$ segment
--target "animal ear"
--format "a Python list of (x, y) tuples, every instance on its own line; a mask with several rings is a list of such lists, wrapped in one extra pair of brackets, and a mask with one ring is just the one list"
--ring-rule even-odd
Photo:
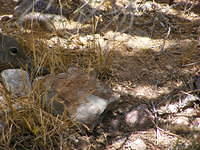
[(17, 55), (18, 51), (18, 48), (14, 47), (10, 47), (12, 48), (9, 48), (9, 51), (10, 55), (14, 56)]

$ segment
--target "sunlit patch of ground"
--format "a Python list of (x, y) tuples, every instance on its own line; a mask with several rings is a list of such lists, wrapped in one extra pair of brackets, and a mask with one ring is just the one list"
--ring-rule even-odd
[[(134, 23), (130, 25), (130, 17), (125, 18), (124, 23), (120, 16), (112, 21), (111, 16), (105, 17), (100, 16), (99, 22), (94, 22), (90, 20), (84, 24), (74, 21), (65, 20), (60, 24), (55, 23), (55, 25), (62, 35), (61, 37), (55, 36), (45, 39), (36, 37), (32, 39), (32, 35), (22, 36), (22, 40), (26, 45), (31, 47), (31, 53), (39, 58), (34, 60), (52, 69), (51, 72), (61, 72), (67, 70), (68, 66), (75, 65), (80, 66), (86, 70), (98, 70), (100, 75), (103, 73), (97, 69), (102, 68), (97, 65), (99, 64), (103, 65), (102, 69), (107, 67), (110, 72), (107, 75), (109, 80), (105, 80), (110, 84), (114, 91), (120, 93), (122, 97), (122, 103), (125, 102), (135, 103), (136, 100), (138, 104), (145, 102), (166, 102), (171, 100), (176, 101), (181, 93), (180, 91), (190, 91), (189, 84), (193, 75), (199, 71), (200, 41), (199, 43), (200, 33), (200, 28), (199, 13), (192, 11), (188, 14), (182, 10), (174, 8), (170, 8), (166, 3), (163, 4), (155, 3), (159, 9), (155, 11), (151, 11), (143, 16), (135, 17)], [(176, 144), (178, 137), (172, 134), (168, 134), (163, 132), (158, 136), (155, 130), (148, 130), (143, 132), (133, 133), (128, 138), (139, 136), (146, 140), (152, 150), (156, 149), (168, 149)], [(108, 149), (117, 146), (124, 137), (118, 140), (113, 138), (111, 143), (104, 143)], [(100, 60), (99, 52), (111, 52), (107, 60)], [(127, 5), (129, 1), (116, 0), (116, 7), (123, 7)], [(110, 10), (113, 1), (105, 1), (104, 6), (101, 10)], [(103, 129), (107, 130), (107, 126), (103, 126)], [(93, 23), (98, 23), (96, 28)], [(108, 25), (109, 21), (112, 24)], [(174, 2), (180, 2), (177, 0)], [(124, 106), (118, 106), (119, 108)], [(125, 131), (123, 134), (127, 134)]]

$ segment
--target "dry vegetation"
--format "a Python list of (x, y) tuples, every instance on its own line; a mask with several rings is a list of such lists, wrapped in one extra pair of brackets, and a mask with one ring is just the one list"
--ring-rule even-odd
[[(0, 25), (4, 32), (17, 38), (27, 50), (27, 53), (32, 56), (34, 65), (48, 68), (51, 73), (57, 73), (64, 72), (71, 66), (77, 66), (88, 72), (95, 72), (100, 80), (109, 84), (115, 92), (120, 93), (121, 97), (120, 104), (113, 111), (108, 113), (102, 123), (92, 132), (82, 128), (65, 114), (61, 116), (55, 116), (44, 110), (40, 103), (41, 95), (37, 95), (37, 89), (32, 90), (31, 96), (20, 98), (20, 100), (11, 98), (8, 92), (1, 88), (1, 93), (6, 99), (6, 103), (1, 106), (1, 110), (7, 110), (2, 112), (1, 118), (4, 122), (6, 127), (2, 131), (2, 135), (0, 138), (0, 149), (5, 150), (26, 150), (30, 149), (39, 150), (48, 150), (87, 149), (121, 149), (116, 146), (119, 139), (140, 137), (146, 141), (148, 149), (155, 150), (196, 150), (200, 149), (200, 136), (196, 133), (186, 133), (180, 129), (179, 132), (171, 130), (161, 129), (157, 126), (141, 131), (131, 129), (122, 123), (116, 130), (110, 129), (112, 119), (117, 118), (123, 122), (122, 114), (124, 114), (134, 107), (142, 103), (153, 104), (159, 104), (177, 100), (185, 95), (184, 93), (192, 92), (189, 85), (193, 76), (199, 71), (200, 25), (200, 4), (192, 1), (179, 0), (175, 0), (175, 5), (169, 6), (165, 1), (161, 2), (143, 1), (133, 1), (133, 8), (124, 6), (128, 6), (129, 1), (117, 0), (106, 0), (102, 3), (92, 6), (100, 8), (97, 16), (90, 15), (92, 8), (83, 7), (81, 10), (81, 5), (74, 1), (59, 1), (63, 7), (70, 7), (75, 12), (70, 19), (61, 23), (62, 29), (53, 33), (33, 33), (29, 31), (24, 32), (11, 26), (11, 22), (3, 21)], [(4, 5), (0, 7), (1, 15), (12, 13), (13, 7)], [(18, 101), (24, 107), (19, 110), (15, 110), (13, 106)], [(82, 14), (82, 20), (76, 19)], [(187, 143), (187, 146), (182, 143)]]

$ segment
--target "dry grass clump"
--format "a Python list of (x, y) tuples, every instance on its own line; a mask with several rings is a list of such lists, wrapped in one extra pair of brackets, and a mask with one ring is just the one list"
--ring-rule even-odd
[(54, 116), (43, 109), (43, 107), (38, 100), (40, 99), (38, 94), (36, 97), (34, 91), (30, 96), (19, 98), (12, 98), (6, 91), (1, 91), (3, 94), (4, 100), (1, 104), (1, 122), (2, 120), (1, 126), (0, 149), (5, 150), (11, 149), (15, 150), (32, 149), (36, 150), (43, 149), (57, 149), (60, 147), (68, 149), (68, 140), (70, 140), (70, 137), (76, 133), (76, 124), (69, 119), (66, 115), (58, 116)]
[(60, 116), (54, 116), (43, 109), (43, 106), (39, 104), (38, 99), (32, 96), (18, 99), (14, 99), (5, 94), (4, 96), (6, 100), (6, 104), (7, 106), (4, 110), (3, 114), (0, 119), (4, 121), (4, 127), (1, 131), (0, 144), (0, 149), (5, 150), (11, 149), (16, 150), (23, 150), (31, 149), (35, 150), (44, 149), (69, 149), (69, 141), (74, 141), (70, 138), (78, 134), (77, 129), (78, 129), (75, 123), (69, 119), (69, 117), (64, 114)]
[[(7, 149), (20, 150), (29, 150), (27, 149), (39, 150), (43, 149), (44, 150), (65, 149), (63, 150), (71, 149), (76, 142), (77, 139), (73, 137), (79, 136), (79, 132), (82, 132), (74, 121), (69, 118), (66, 114), (56, 116), (51, 114), (41, 103), (42, 97), (40, 89), (34, 89), (29, 97), (22, 98), (18, 99), (12, 99), (9, 95), (5, 94), (6, 106), (3, 110), (9, 110), (8, 112), (4, 112), (2, 119), (5, 123), (5, 127), (2, 131), (2, 135), (0, 138), (0, 149), (9, 150)], [(76, 50), (72, 51), (62, 47), (58, 44), (53, 45), (55, 46), (50, 45), (46, 39), (32, 37), (31, 35), (27, 36), (22, 36), (16, 34), (26, 48), (27, 52), (32, 58), (32, 64), (33, 68), (40, 68), (44, 67), (51, 73), (56, 73), (65, 72), (71, 66), (77, 66), (88, 72), (95, 71), (100, 79), (106, 79), (110, 75), (112, 67), (112, 52), (108, 50), (108, 51), (102, 49), (98, 42), (94, 42), (93, 44), (89, 44), (86, 49), (80, 50)], [(19, 109), (14, 106), (16, 104), (21, 107)], [(36, 73), (32, 70), (32, 74)]]
[[(31, 95), (24, 98), (14, 99), (9, 96), (9, 94), (4, 95), (6, 102), (6, 107), (1, 110), (10, 110), (4, 112), (2, 119), (5, 123), (6, 127), (2, 131), (2, 135), (0, 138), (0, 149), (26, 150), (31, 149), (37, 150), (44, 149), (66, 149), (64, 150), (70, 149), (75, 142), (74, 136), (79, 136), (80, 129), (75, 122), (68, 117), (66, 113), (56, 116), (49, 113), (50, 108), (46, 108), (41, 102), (43, 97), (42, 96), (40, 89), (34, 89)], [(64, 52), (63, 49), (58, 47), (54, 49), (49, 48), (44, 44), (37, 44), (38, 47), (45, 51), (32, 51), (33, 65), (37, 67), (46, 67), (52, 73), (65, 72), (70, 65), (76, 65), (80, 66), (85, 70), (95, 70), (100, 77), (107, 76), (107, 72), (109, 72), (111, 60), (111, 52), (106, 53), (99, 48), (96, 53), (92, 52), (86, 55), (79, 53)], [(16, 108), (16, 105), (21, 107)]]
[(96, 45), (96, 62), (94, 64), (95, 71), (98, 73), (98, 78), (101, 79), (109, 79), (110, 76), (112, 76), (112, 68), (113, 58), (113, 54), (111, 50), (107, 49), (102, 49), (100, 45), (99, 44), (98, 42)]
[[(27, 47), (29, 48), (25, 48), (30, 50), (26, 53), (28, 53), (32, 56), (33, 62), (32, 64), (34, 68), (40, 68), (44, 67), (48, 69), (50, 73), (55, 73), (66, 72), (67, 69), (71, 66), (76, 66), (80, 67), (84, 70), (89, 71), (95, 71), (100, 79), (102, 79), (106, 78), (111, 75), (112, 71), (112, 50), (108, 49), (103, 49), (98, 42), (95, 41), (95, 40), (89, 43), (85, 43), (85, 48), (70, 49), (62, 47), (63, 43), (59, 43), (64, 41), (61, 41), (57, 40), (53, 42), (50, 40), (41, 39), (29, 40), (25, 39), (24, 42)], [(64, 44), (71, 45), (78, 45), (78, 43), (74, 43), (74, 41), (66, 40), (65, 39)], [(77, 38), (81, 35), (76, 34)]]
[[(4, 94), (5, 103), (1, 117), (1, 118), (5, 125), (1, 132), (0, 143), (0, 149), (5, 150), (11, 149), (14, 150), (48, 150), (65, 149), (63, 150), (71, 149), (75, 142), (78, 146), (76, 136), (79, 136), (80, 129), (75, 122), (68, 117), (66, 113), (57, 116), (50, 113), (41, 103), (42, 97), (40, 89), (34, 89), (31, 95), (27, 97), (15, 99), (10, 97), (8, 93), (3, 92)], [(97, 72), (97, 77), (101, 79), (107, 79), (112, 73), (112, 51), (102, 49), (99, 43), (94, 40), (92, 44), (88, 43), (84, 49), (78, 50), (80, 49), (71, 50), (64, 48), (58, 43), (52, 44), (54, 45), (49, 44), (49, 40), (45, 39), (45, 35), (41, 34), (27, 33), (23, 33), (17, 30), (13, 32), (8, 28), (4, 32), (11, 33), (16, 37), (25, 48), (26, 52), (32, 58), (32, 67), (31, 74), (37, 75), (40, 71), (40, 69), (45, 68), (51, 73), (56, 73), (65, 72), (71, 66), (77, 66), (88, 72), (93, 71)], [(58, 3), (66, 6), (71, 1), (64, 1), (67, 3)], [(67, 44), (69, 45), (74, 43), (68, 39)], [(79, 33), (75, 36), (80, 37)], [(95, 33), (92, 30), (91, 33)]]

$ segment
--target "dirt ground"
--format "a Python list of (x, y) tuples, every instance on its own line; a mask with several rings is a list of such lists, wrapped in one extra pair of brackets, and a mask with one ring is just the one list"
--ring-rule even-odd
[[(144, 141), (148, 150), (159, 150), (186, 149), (185, 147), (181, 147), (182, 143), (192, 143), (194, 139), (199, 142), (200, 138), (199, 136), (195, 138), (196, 134), (179, 134), (172, 131), (163, 129), (159, 130), (160, 136), (158, 136), (158, 128), (154, 127), (147, 127), (143, 129), (138, 129), (130, 128), (125, 122), (125, 115), (133, 108), (141, 104), (148, 104), (149, 107), (164, 105), (171, 102), (177, 101), (187, 93), (193, 90), (191, 86), (193, 77), (199, 73), (200, 66), (200, 62), (199, 58), (200, 54), (200, 5), (199, 1), (175, 0), (173, 5), (169, 6), (167, 1), (141, 1), (133, 2), (136, 9), (126, 7), (129, 1), (112, 0), (114, 1), (106, 1), (101, 9), (104, 10), (104, 14), (95, 18), (97, 24), (96, 28), (90, 25), (94, 23), (89, 18), (85, 23), (78, 22), (74, 19), (67, 27), (66, 33), (70, 33), (72, 41), (71, 49), (75, 49), (76, 55), (79, 51), (92, 49), (88, 45), (93, 42), (89, 36), (97, 38), (101, 49), (106, 51), (105, 62), (103, 62), (104, 67), (108, 64), (108, 71), (98, 73), (101, 80), (110, 85), (116, 93), (120, 94), (120, 101), (118, 105), (106, 114), (101, 124), (96, 128), (95, 132), (82, 137), (87, 139), (91, 145), (91, 149), (105, 149), (107, 150), (128, 149), (118, 143), (127, 143), (124, 141), (140, 138)], [(10, 7), (6, 6), (7, 2), (6, 0), (0, 8), (0, 15), (12, 14), (14, 6)], [(46, 42), (63, 41), (66, 43), (66, 39), (53, 37)], [(75, 62), (80, 65), (84, 59), (81, 54)], [(68, 45), (63, 44), (64, 49), (70, 49)], [(113, 126), (114, 122), (118, 122), (115, 128)], [(117, 13), (110, 14), (115, 9)]]

